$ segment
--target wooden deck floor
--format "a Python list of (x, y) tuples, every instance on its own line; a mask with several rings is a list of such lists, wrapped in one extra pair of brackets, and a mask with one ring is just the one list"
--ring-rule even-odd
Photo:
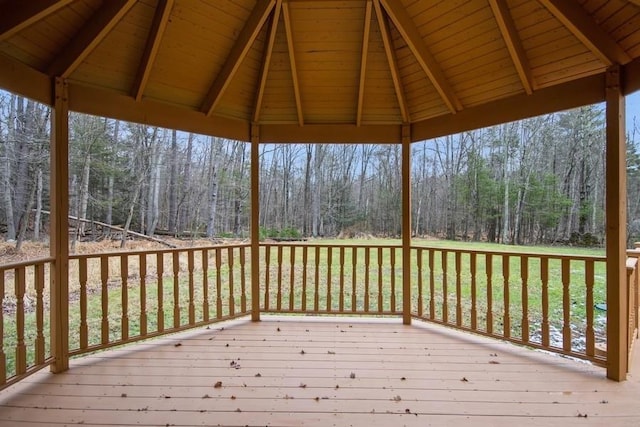
[(640, 426), (640, 364), (635, 360), (635, 373), (628, 382), (617, 383), (604, 379), (604, 370), (576, 361), (417, 322), (412, 326), (403, 326), (396, 320), (268, 318), (258, 324), (240, 320), (96, 354), (73, 361), (70, 371), (56, 376), (44, 371), (0, 393), (0, 425), (99, 425), (350, 426), (620, 426)]

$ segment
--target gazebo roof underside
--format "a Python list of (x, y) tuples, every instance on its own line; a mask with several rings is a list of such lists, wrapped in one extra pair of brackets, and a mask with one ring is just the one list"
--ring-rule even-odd
[(403, 130), (415, 141), (605, 100), (605, 71), (614, 64), (620, 64), (624, 94), (640, 89), (640, 0), (176, 0), (0, 0), (0, 87), (52, 105), (52, 80), (59, 76), (67, 81), (70, 110), (248, 141), (253, 135), (266, 142), (400, 142)]

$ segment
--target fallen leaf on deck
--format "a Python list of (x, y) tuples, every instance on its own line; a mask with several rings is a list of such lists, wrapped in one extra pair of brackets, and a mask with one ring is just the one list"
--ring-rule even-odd
[(405, 381), (406, 379), (406, 377), (401, 377), (401, 381)]
[(182, 343), (178, 343), (174, 344), (174, 347), (178, 347), (182, 346)]
[(394, 396), (392, 400), (398, 402), (402, 400), (400, 395), (395, 395), (397, 396)]
[(583, 414), (579, 412), (578, 413), (576, 416), (582, 418), (586, 418), (589, 416), (585, 413), (586, 414)]
[(122, 393), (121, 396), (121, 397), (125, 398), (123, 397), (127, 397), (127, 394), (126, 393)]
[(305, 353), (304, 349), (303, 351), (302, 349), (300, 352), (301, 355), (304, 355)]
[(350, 377), (351, 379), (355, 379), (356, 378), (356, 374), (352, 372), (351, 371)]
[(491, 364), (501, 364), (499, 363), (501, 362), (492, 360), (487, 363)]
[(236, 412), (242, 412), (240, 408), (238, 408), (237, 407)]
[(278, 332), (282, 331), (281, 330), (278, 326), (277, 331)]
[(463, 377), (460, 381), (464, 382), (468, 382), (468, 379), (465, 377)]
[(217, 381), (214, 386), (214, 388), (221, 388), (222, 386), (222, 381)]
[(255, 377), (261, 377), (261, 375), (262, 374), (259, 373), (255, 374)]
[(301, 388), (306, 388), (307, 386), (306, 384), (302, 383), (298, 386)]
[(335, 355), (336, 354), (335, 351), (328, 351), (327, 353), (331, 355)]
[(211, 398), (210, 395), (206, 394), (202, 396), (202, 399), (207, 399)]
[(230, 398), (231, 400), (235, 400), (236, 398), (235, 394), (234, 396), (233, 394)]
[(321, 399), (319, 397), (315, 397), (314, 399), (315, 401), (319, 401)]

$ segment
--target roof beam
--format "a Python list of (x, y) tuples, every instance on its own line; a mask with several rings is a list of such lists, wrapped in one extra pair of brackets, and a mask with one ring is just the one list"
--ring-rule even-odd
[(0, 41), (4, 41), (17, 33), (67, 5), (74, 0), (63, 0), (59, 1), (55, 0), (28, 1), (20, 0), (14, 0), (3, 4), (3, 12), (0, 21)]
[(72, 40), (56, 55), (55, 60), (48, 66), (47, 73), (51, 76), (55, 76), (65, 78), (69, 76), (109, 33), (130, 9), (136, 2), (136, 0), (111, 0), (103, 3), (102, 7), (98, 10), (80, 30)]
[(269, 30), (269, 32), (263, 59), (261, 73), (257, 91), (253, 117), (253, 122), (255, 123), (259, 122), (263, 99), (269, 70), (279, 22), (282, 8), (282, 0), (277, 0), (277, 2), (273, 12)]
[(495, 19), (502, 34), (503, 38), (526, 93), (531, 94), (533, 90), (532, 77), (531, 70), (512, 18), (505, 0), (489, 0)]
[(582, 7), (577, 2), (562, 0), (538, 0), (545, 7), (582, 43), (607, 66), (614, 64), (625, 64), (631, 61), (630, 57), (607, 32), (603, 30), (592, 17), (588, 15)]
[(362, 117), (364, 93), (365, 85), (366, 69), (368, 54), (368, 49), (369, 43), (371, 22), (372, 8), (372, 4), (371, 0), (366, 1), (363, 36), (361, 56), (359, 88), (356, 122), (357, 127), (361, 125)]
[(297, 70), (294, 52), (291, 23), (289, 9), (288, 0), (284, 0), (282, 4), (282, 10), (285, 27), (285, 31), (289, 55), (293, 84), (294, 93), (295, 97), (299, 126), (304, 126), (304, 121), (300, 91), (297, 73)]
[(374, 0), (374, 7), (378, 24), (380, 31), (392, 79), (402, 118), (403, 122), (406, 123), (410, 121), (409, 113), (403, 88), (400, 79), (395, 53), (390, 36), (388, 23), (380, 4), (379, 0)]
[(210, 116), (222, 97), (236, 73), (272, 10), (276, 0), (271, 0), (267, 1), (258, 1), (246, 22), (222, 68), (209, 90), (201, 106), (201, 111)]
[(382, 5), (418, 61), (420, 65), (436, 89), (451, 112), (454, 113), (462, 109), (462, 105), (447, 81), (439, 66), (429, 51), (417, 28), (405, 8), (399, 0), (379, 0)]
[(147, 41), (144, 53), (139, 66), (133, 86), (132, 93), (136, 101), (141, 101), (145, 89), (165, 30), (167, 25), (170, 13), (175, 0), (159, 0)]

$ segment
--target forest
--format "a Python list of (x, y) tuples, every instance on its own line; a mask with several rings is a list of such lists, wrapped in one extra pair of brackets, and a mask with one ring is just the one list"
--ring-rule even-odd
[[(601, 246), (604, 238), (604, 109), (599, 104), (412, 144), (412, 232), (413, 236), (516, 244), (561, 244)], [(150, 236), (160, 234), (180, 237), (247, 238), (249, 230), (250, 202), (250, 146), (246, 143), (74, 113), (70, 117), (69, 178), (70, 216), (87, 221), (70, 221), (72, 241), (106, 238), (107, 232), (96, 234), (91, 222), (113, 225)], [(339, 237), (398, 237), (401, 233), (401, 149), (400, 145), (343, 144), (265, 144), (260, 146), (260, 221), (262, 238)], [(24, 240), (47, 240), (49, 200), (50, 109), (27, 99), (2, 91), (0, 101), (0, 232), (6, 241), (16, 241), (18, 248)], [(627, 123), (627, 148), (629, 244), (640, 237), (640, 124)]]

